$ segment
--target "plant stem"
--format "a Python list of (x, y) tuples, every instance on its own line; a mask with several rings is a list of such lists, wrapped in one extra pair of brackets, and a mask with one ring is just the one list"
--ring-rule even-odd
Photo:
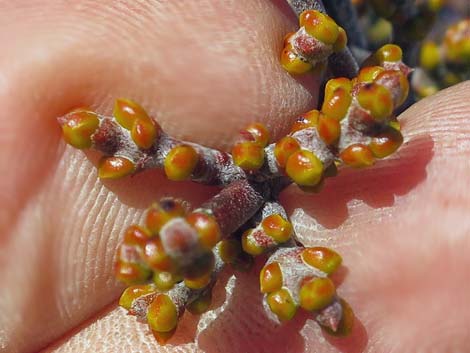
[(265, 201), (265, 196), (261, 190), (261, 187), (252, 183), (247, 180), (239, 180), (229, 185), (218, 194), (203, 204), (200, 208), (209, 210), (216, 219), (220, 227), (223, 236), (228, 236), (249, 220), (261, 207)]

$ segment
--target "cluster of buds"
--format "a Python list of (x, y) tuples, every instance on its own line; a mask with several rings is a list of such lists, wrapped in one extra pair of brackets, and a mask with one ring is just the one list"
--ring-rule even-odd
[(244, 177), (243, 171), (235, 167), (229, 154), (188, 142), (183, 142), (173, 138), (163, 132), (158, 124), (140, 105), (129, 99), (120, 98), (115, 101), (112, 117), (104, 116), (83, 108), (77, 109), (58, 119), (62, 127), (64, 140), (73, 147), (80, 149), (94, 148), (104, 154), (99, 163), (98, 176), (102, 179), (119, 179), (146, 169), (158, 168), (163, 169), (168, 179), (178, 181), (189, 179), (206, 184), (217, 185), (226, 185), (233, 181)]
[(243, 251), (248, 254), (254, 256), (260, 255), (268, 250), (277, 248), (283, 244), (288, 245), (293, 235), (293, 228), (284, 210), (279, 204), (271, 202), (267, 202), (262, 208), (259, 213), (259, 217), (255, 218), (257, 224), (254, 228), (250, 228), (243, 232), (241, 240)]
[(213, 216), (202, 209), (188, 212), (181, 201), (169, 198), (160, 200), (149, 208), (144, 227), (131, 226), (125, 234), (123, 242), (118, 251), (118, 259), (116, 267), (116, 277), (127, 284), (139, 283), (148, 279), (149, 273), (153, 273), (153, 278), (158, 289), (165, 290), (170, 289), (177, 280), (184, 280), (187, 286), (192, 289), (201, 289), (208, 284), (215, 265), (215, 258), (212, 250), (221, 238), (221, 231)]
[(335, 272), (342, 263), (342, 259), (337, 253), (330, 249), (322, 247), (303, 248), (299, 247), (280, 248), (272, 255), (260, 273), (260, 291), (265, 294), (265, 304), (274, 315), (276, 319), (282, 322), (293, 318), (299, 307), (313, 314), (316, 321), (330, 334), (343, 336), (350, 333), (354, 319), (353, 312), (347, 303), (337, 296), (335, 286), (329, 276)]
[(361, 69), (357, 77), (351, 80), (343, 77), (329, 80), (325, 86), (324, 101), (320, 111), (313, 110), (302, 115), (293, 125), (289, 134), (277, 142), (272, 150), (278, 171), (286, 175), (294, 182), (306, 190), (316, 190), (325, 177), (336, 175), (337, 165), (344, 164), (357, 168), (372, 166), (376, 159), (389, 156), (401, 145), (403, 138), (399, 130), (399, 126), (393, 114), (394, 110), (404, 102), (409, 92), (408, 75), (410, 70), (402, 61), (402, 52), (398, 46), (389, 44), (382, 47), (364, 63), (368, 65)]
[(240, 132), (240, 141), (234, 144), (232, 151), (232, 155), (234, 163), (246, 171), (254, 171), (258, 170), (263, 166), (265, 159), (265, 153), (264, 149), (267, 145), (269, 141), (269, 133), (267, 129), (263, 124), (257, 123), (252, 123)]
[(296, 32), (287, 34), (284, 41), (284, 48), (281, 55), (281, 63), (285, 70), (292, 74), (302, 74), (310, 71), (317, 66), (324, 67), (326, 61), (333, 52), (340, 52), (346, 47), (347, 41), (347, 37), (345, 31), (328, 15), (315, 10), (306, 10), (300, 14), (299, 19), (300, 29)]
[[(128, 228), (118, 249), (115, 270), (115, 277), (129, 286), (121, 296), (120, 305), (142, 320), (146, 320), (155, 337), (163, 344), (175, 331), (178, 320), (186, 308), (192, 313), (199, 314), (209, 307), (211, 300), (211, 293), (217, 274), (224, 265), (218, 251), (212, 251), (221, 238), (221, 231), (213, 216), (201, 210), (189, 212), (183, 201), (167, 198), (151, 206), (147, 213), (144, 226), (134, 225)], [(229, 255), (222, 249), (223, 258), (236, 258), (240, 252), (233, 252)]]
[(444, 88), (466, 80), (470, 79), (470, 19), (468, 18), (459, 21), (449, 26), (445, 32), (441, 43), (432, 40), (428, 40), (423, 43), (420, 49), (419, 62), (420, 60), (420, 69), (415, 77), (413, 77), (413, 88), (416, 94), (420, 97), (425, 97), (431, 95)]
[[(198, 208), (192, 209), (184, 202), (171, 198), (162, 199), (149, 208), (143, 225), (133, 225), (128, 228), (116, 254), (115, 274), (117, 279), (129, 286), (122, 295), (119, 304), (138, 319), (147, 323), (157, 340), (163, 344), (174, 334), (179, 320), (186, 309), (195, 314), (201, 314), (210, 308), (212, 292), (218, 274), (227, 264), (237, 269), (248, 267), (255, 256), (267, 253), (269, 258), (260, 275), (260, 291), (265, 294), (265, 306), (272, 320), (283, 322), (292, 319), (300, 307), (309, 312), (328, 334), (346, 335), (351, 331), (354, 315), (348, 304), (337, 295), (335, 285), (329, 277), (342, 263), (341, 257), (333, 250), (322, 247), (305, 248), (296, 239), (294, 230), (284, 209), (277, 201), (279, 193), (293, 182), (306, 191), (317, 191), (325, 178), (336, 175), (338, 166), (366, 167), (394, 152), (402, 142), (399, 125), (393, 115), (393, 110), (405, 101), (408, 91), (407, 76), (410, 70), (402, 61), (401, 49), (394, 45), (386, 45), (366, 61), (366, 65), (353, 80), (342, 77), (328, 81), (321, 110), (313, 110), (301, 116), (293, 125), (289, 134), (275, 143), (270, 143), (268, 129), (259, 123), (251, 124), (242, 131), (230, 154), (172, 138), (136, 103), (127, 99), (117, 99), (111, 118), (85, 109), (75, 110), (58, 119), (66, 142), (76, 148), (92, 148), (103, 153), (98, 169), (98, 176), (103, 179), (117, 179), (151, 168), (161, 168), (170, 180), (186, 180), (220, 186), (221, 191)], [(311, 66), (324, 60), (334, 51), (345, 46), (346, 38), (343, 30), (329, 17), (316, 11), (304, 11), (301, 16), (301, 29), (288, 40), (289, 51), (310, 47), (311, 53), (301, 52)], [(302, 66), (294, 61), (283, 63), (288, 71), (298, 73), (308, 71), (298, 69)]]

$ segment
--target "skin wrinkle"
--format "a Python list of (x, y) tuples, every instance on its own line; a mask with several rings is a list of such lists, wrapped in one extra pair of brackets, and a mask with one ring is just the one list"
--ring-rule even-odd
[[(91, 2), (83, 2), (81, 13), (61, 14), (64, 4), (51, 2), (52, 10), (45, 17), (37, 16), (37, 22), (28, 26), (27, 14), (36, 12), (34, 5), (10, 14), (6, 10), (1, 17), (16, 19), (13, 28), (0, 33), (15, 33), (15, 38), (22, 38), (27, 33), (33, 45), (27, 46), (19, 40), (0, 58), (0, 66), (7, 68), (12, 92), (22, 92), (17, 101), (2, 95), (1, 100), (10, 99), (4, 110), (16, 113), (10, 115), (18, 118), (6, 121), (9, 125), (3, 128), (13, 132), (11, 136), (23, 136), (20, 133), (26, 119), (31, 119), (32, 131), (49, 136), (55, 134), (47, 148), (41, 149), (40, 143), (26, 134), (23, 138), (26, 140), (35, 141), (34, 150), (36, 154), (31, 153), (31, 149), (21, 152), (25, 170), (17, 169), (18, 175), (27, 177), (15, 181), (16, 185), (7, 187), (7, 190), (24, 189), (21, 183), (31, 183), (35, 192), (26, 191), (28, 202), (15, 224), (9, 228), (14, 237), (10, 237), (0, 261), (8, 263), (0, 274), (4, 280), (4, 288), (11, 291), (0, 296), (0, 328), (7, 327), (14, 335), (6, 338), (7, 351), (34, 351), (88, 317), (119, 295), (113, 280), (109, 276), (109, 260), (121, 234), (116, 234), (113, 229), (123, 229), (140, 218), (146, 199), (159, 198), (162, 194), (175, 194), (184, 197), (191, 193), (195, 204), (202, 202), (213, 191), (188, 184), (163, 183), (160, 173), (147, 173), (123, 182), (103, 183), (96, 181), (92, 155), (89, 160), (80, 153), (66, 149), (63, 164), (55, 164), (47, 158), (58, 153), (61, 156), (62, 146), (58, 152), (58, 130), (53, 117), (77, 104), (87, 103), (103, 112), (111, 109), (111, 101), (117, 94), (132, 93), (165, 123), (174, 100), (166, 99), (161, 107), (153, 96), (159, 96), (159, 87), (154, 87), (155, 81), (146, 79), (156, 73), (155, 67), (146, 66), (146, 70), (138, 73), (146, 78), (144, 86), (139, 80), (130, 80), (136, 73), (119, 70), (119, 65), (128, 62), (130, 55), (124, 55), (118, 49), (124, 50), (149, 63), (155, 52), (148, 53), (147, 48), (132, 51), (133, 46), (149, 41), (155, 43), (154, 31), (150, 27), (138, 35), (132, 31), (142, 27), (131, 27), (140, 21), (127, 25), (125, 20), (116, 22), (116, 26), (108, 24), (111, 31), (120, 35), (110, 36), (114, 44), (122, 42), (118, 36), (133, 32), (126, 38), (126, 47), (117, 46), (112, 49), (122, 55), (115, 58), (117, 61), (109, 61), (112, 53), (95, 52), (97, 46), (102, 47), (101, 38), (93, 36), (93, 20), (101, 12), (110, 10), (105, 5), (95, 4), (97, 11), (92, 11)], [(433, 185), (426, 189), (425, 185), (413, 186), (413, 191), (408, 191), (410, 201), (407, 208), (396, 202), (405, 214), (415, 217), (398, 232), (396, 228), (384, 233), (383, 227), (393, 225), (393, 218), (386, 224), (380, 223), (368, 210), (387, 209), (392, 206), (382, 207), (375, 204), (361, 208), (362, 225), (352, 211), (350, 215), (353, 223), (340, 237), (331, 234), (329, 241), (344, 250), (345, 262), (352, 268), (339, 292), (351, 302), (359, 317), (366, 325), (370, 334), (367, 351), (380, 351), (391, 340), (398, 342), (402, 331), (410, 326), (409, 320), (400, 324), (398, 329), (383, 321), (384, 307), (379, 305), (381, 301), (386, 307), (396, 303), (383, 302), (389, 299), (386, 292), (381, 297), (373, 286), (379, 278), (385, 281), (396, 260), (395, 242), (380, 243), (377, 238), (392, 238), (408, 230), (417, 231), (425, 219), (436, 217), (431, 206), (448, 194), (439, 211), (447, 210), (445, 221), (454, 226), (460, 224), (459, 219), (463, 219), (469, 203), (465, 204), (465, 185), (456, 185), (453, 179), (464, 180), (468, 176), (468, 162), (464, 159), (454, 162), (455, 153), (449, 156), (437, 154), (443, 145), (450, 152), (450, 142), (442, 143), (441, 140), (449, 141), (454, 135), (440, 131), (444, 117), (447, 119), (451, 102), (459, 107), (459, 112), (453, 115), (462, 120), (450, 127), (469, 131), (462, 126), (469, 108), (467, 103), (455, 103), (469, 94), (469, 83), (454, 88), (447, 97), (437, 96), (439, 106), (430, 103), (433, 99), (421, 102), (420, 108), (413, 108), (407, 115), (408, 131), (412, 137), (413, 131), (432, 132), (432, 128), (440, 133), (432, 136), (432, 144), (410, 145), (410, 154), (417, 146), (435, 154), (424, 160), (425, 179), (421, 179), (422, 185), (427, 180), (441, 186), (432, 193), (432, 203), (422, 197)], [(261, 313), (260, 297), (251, 293), (258, 293), (256, 273), (240, 275), (237, 298), (222, 316), (201, 335), (205, 336), (204, 351), (214, 351), (214, 347), (226, 349), (226, 341), (234, 342), (232, 349), (251, 347), (246, 345), (260, 337), (259, 347), (265, 342), (265, 348), (272, 344), (283, 347), (278, 340), (292, 336), (293, 346), (298, 351), (318, 348), (319, 352), (335, 352), (339, 350), (329, 343), (321, 343), (324, 338), (316, 328), (300, 336), (299, 331), (305, 326), (301, 319), (291, 324), (292, 333), (269, 327)], [(173, 351), (170, 347), (159, 350), (154, 341), (141, 324), (116, 309), (68, 340), (58, 351)], [(309, 106), (310, 95), (292, 79), (278, 70), (278, 75), (270, 76), (274, 81), (272, 87), (280, 89), (279, 97), (285, 97), (295, 87), (295, 94), (281, 102), (268, 96), (262, 105), (275, 104), (273, 111), (282, 111), (273, 127), (288, 125), (288, 120)], [(96, 259), (84, 258), (75, 245), (81, 243), (85, 248), (96, 249), (87, 253), (92, 258), (94, 253), (100, 254), (96, 243), (98, 236), (109, 237), (101, 270), (90, 271), (89, 277), (99, 275), (98, 278), (83, 277), (83, 269)], [(230, 139), (237, 126), (220, 126), (220, 111), (218, 116), (208, 116), (195, 122), (200, 125), (200, 132), (190, 139), (205, 143), (215, 129), (223, 129)], [(101, 207), (119, 207), (113, 227), (109, 234), (101, 234), (94, 228), (99, 227), (97, 212), (90, 213), (82, 219), (89, 205), (95, 204), (95, 211)], [(253, 118), (244, 113), (232, 94), (220, 103), (233, 103), (230, 109), (241, 126)], [(27, 54), (46, 39), (50, 39), (50, 56), (36, 63), (37, 56)], [(50, 273), (54, 285), (66, 287), (55, 294), (53, 287), (37, 286), (46, 276), (38, 276), (38, 274)], [(194, 347), (190, 331), (184, 327), (179, 340), (190, 352)], [(389, 253), (390, 263), (385, 268), (377, 267), (373, 273), (369, 262), (363, 260), (372, 254), (373, 265), (379, 263), (385, 254)], [(73, 303), (76, 311), (71, 321), (64, 309), (51, 302), (60, 297), (61, 306)], [(142, 2), (144, 12), (148, 15), (148, 23), (152, 23), (158, 11), (152, 10), (151, 2)], [(48, 87), (47, 97), (36, 96), (36, 100), (30, 103), (30, 91), (37, 91), (36, 87)], [(344, 179), (336, 184), (341, 192), (340, 185), (360, 187), (362, 174), (357, 174), (357, 181)], [(18, 294), (17, 288), (29, 288), (33, 282), (35, 289), (46, 288), (44, 296), (38, 296), (38, 292)], [(424, 229), (422, 232), (436, 236), (447, 233), (448, 229)], [(462, 213), (452, 216), (454, 199), (457, 195)], [(201, 107), (186, 97), (185, 103), (196, 111)], [(376, 299), (376, 307), (369, 307), (368, 303), (363, 300), (372, 296)], [(460, 165), (457, 173), (445, 173), (445, 178), (441, 178), (442, 170), (456, 170), (455, 165)], [(172, 116), (170, 120), (184, 121), (184, 110), (180, 110), (180, 116)], [(36, 121), (43, 122), (50, 118), (50, 124), (39, 130)], [(36, 171), (50, 165), (49, 175), (42, 175)], [(183, 133), (180, 128), (183, 125), (174, 123), (172, 133)], [(433, 293), (433, 297), (422, 298), (424, 302), (439, 298), (439, 291)], [(40, 161), (34, 170), (34, 162), (23, 157), (33, 156)], [(67, 296), (70, 291), (79, 294), (83, 301)], [(20, 58), (11, 72), (9, 59)], [(452, 232), (457, 239), (463, 237), (462, 229)], [(39, 185), (30, 182), (33, 174), (37, 180), (45, 180)], [(294, 196), (288, 194), (283, 198), (292, 205)], [(416, 210), (423, 211), (422, 202), (426, 201), (426, 213), (416, 214)], [(57, 68), (73, 66), (74, 70), (62, 70), (59, 75)], [(370, 227), (370, 234), (364, 234), (363, 223)], [(259, 87), (259, 79), (255, 77), (250, 84)], [(253, 326), (239, 326), (240, 321), (253, 323)], [(232, 6), (250, 6), (242, 2), (233, 2)], [(289, 24), (281, 24), (278, 29), (280, 34)], [(28, 259), (21, 263), (21, 273), (16, 258)], [(437, 110), (441, 116), (430, 116), (429, 112)], [(402, 264), (406, 268), (413, 267), (413, 261)], [(300, 204), (313, 203), (313, 199), (307, 198)], [(355, 237), (358, 239), (351, 244), (346, 238)], [(255, 110), (262, 117), (265, 109)], [(49, 227), (44, 226), (45, 221), (54, 222)], [(50, 23), (48, 28), (43, 22), (46, 17)], [(171, 2), (154, 3), (158, 7)], [(39, 159), (44, 153), (47, 159), (43, 162)], [(380, 176), (389, 176), (386, 168)], [(282, 16), (272, 14), (282, 23)], [(47, 27), (47, 30), (36, 30), (36, 27)], [(195, 123), (194, 115), (187, 119)], [(417, 190), (421, 188), (421, 203)], [(358, 208), (360, 203), (348, 204)], [(89, 233), (87, 227), (92, 227), (94, 231)], [(239, 84), (240, 80), (234, 80), (233, 85)], [(400, 202), (407, 202), (403, 195)], [(75, 226), (68, 222), (75, 219)], [(66, 244), (69, 244), (68, 250), (64, 252)], [(77, 160), (77, 165), (68, 161)], [(171, 86), (170, 80), (164, 83)], [(137, 197), (125, 194), (138, 194)], [(5, 254), (11, 257), (6, 261)]]
[[(64, 180), (69, 180), (65, 182), (66, 186), (69, 182), (73, 182), (75, 175), (78, 182), (83, 179), (83, 174), (84, 158), (70, 158), (70, 153), (66, 154), (64, 159), (65, 165), (69, 165), (69, 161), (71, 160), (70, 170), (74, 170), (77, 166), (79, 171), (75, 174), (69, 173), (65, 175)], [(76, 237), (73, 231), (72, 234), (71, 240), (68, 247), (63, 248), (59, 241), (54, 248), (59, 257), (59, 263), (65, 263), (68, 259), (72, 258), (70, 254), (70, 249)], [(69, 289), (69, 286), (65, 285), (67, 279), (71, 277), (69, 266), (61, 269), (58, 274), (58, 281), (61, 287), (66, 288), (65, 291), (76, 293), (75, 288)], [(66, 296), (59, 296), (58, 306), (58, 310), (61, 316), (70, 317), (71, 315), (70, 310), (70, 304), (65, 300)], [(82, 219), (79, 217), (75, 217), (70, 221), (71, 229), (81, 229), (79, 220)], [(56, 200), (57, 204), (63, 205), (66, 209), (71, 206), (62, 196), (66, 193), (60, 193), (60, 199)], [(62, 220), (59, 225), (60, 228), (65, 228), (66, 224), (65, 220)], [(84, 184), (84, 189), (86, 189), (86, 184), (90, 181), (86, 178)], [(82, 195), (79, 195), (78, 200), (82, 202)], [(93, 194), (89, 196), (93, 198)], [(74, 251), (77, 250), (75, 247)]]
[[(71, 233), (70, 239), (64, 241), (60, 247), (65, 249), (65, 251), (58, 250), (65, 255), (61, 260), (61, 263), (66, 263), (70, 259), (75, 257), (77, 253), (82, 255), (86, 262), (80, 267), (67, 267), (68, 271), (64, 273), (62, 285), (65, 288), (72, 288), (71, 293), (79, 293), (78, 298), (86, 302), (86, 300), (83, 296), (81, 288), (93, 277), (89, 275), (90, 260), (89, 250), (93, 251), (95, 242), (88, 242), (87, 238), (94, 240), (96, 235), (106, 233), (100, 233), (99, 230), (105, 220), (99, 217), (99, 211), (103, 206), (107, 194), (102, 187), (95, 187), (96, 181), (96, 177), (95, 173), (90, 173), (85, 159), (83, 158), (80, 168), (80, 174), (87, 181), (80, 183), (80, 179), (75, 182), (78, 193), (77, 202), (70, 205), (73, 211), (77, 206), (84, 210), (89, 210), (89, 214), (98, 216), (88, 217), (84, 214), (83, 217), (74, 217), (76, 223), (70, 227)], [(75, 308), (69, 304), (67, 298), (64, 294), (62, 302), (68, 318), (72, 318), (73, 314), (80, 306), (76, 304)], [(87, 196), (87, 190), (94, 191)], [(81, 189), (81, 184), (83, 185), (82, 191), (78, 191)], [(84, 218), (86, 222), (82, 223)], [(102, 221), (96, 222), (101, 219)]]

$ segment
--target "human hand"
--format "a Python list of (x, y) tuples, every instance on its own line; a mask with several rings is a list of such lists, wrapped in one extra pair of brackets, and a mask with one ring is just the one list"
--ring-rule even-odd
[[(111, 276), (114, 251), (126, 226), (139, 220), (146, 205), (164, 195), (178, 196), (198, 204), (214, 193), (215, 189), (188, 183), (166, 182), (159, 172), (150, 172), (122, 181), (100, 183), (93, 166), (97, 156), (92, 153), (85, 155), (63, 145), (55, 118), (82, 104), (108, 113), (114, 98), (126, 95), (142, 103), (172, 135), (214, 147), (228, 149), (237, 130), (252, 121), (264, 121), (276, 137), (282, 134), (297, 115), (315, 106), (318, 82), (315, 78), (300, 83), (285, 73), (277, 63), (283, 35), (296, 24), (282, 1), (268, 0), (221, 2), (207, 0), (196, 2), (122, 2), (104, 5), (89, 1), (67, 2), (24, 1), (0, 5), (4, 52), (0, 61), (2, 75), (0, 95), (4, 112), (1, 129), (2, 200), (1, 273), (4, 283), (0, 301), (0, 347), (8, 351), (35, 351), (61, 337), (49, 350), (66, 351), (158, 351), (158, 346), (145, 327), (113, 305), (121, 289)], [(467, 345), (469, 310), (465, 310), (465, 299), (469, 289), (463, 269), (468, 265), (468, 187), (466, 181), (470, 172), (468, 139), (470, 86), (467, 82), (417, 104), (402, 115), (406, 143), (395, 157), (367, 171), (344, 171), (318, 195), (303, 195), (293, 187), (285, 192), (282, 200), (293, 214), (297, 232), (306, 244), (328, 244), (340, 252), (348, 269), (339, 293), (351, 303), (359, 320), (351, 338), (322, 341), (324, 336), (305, 315), (282, 327), (275, 327), (263, 316), (256, 272), (236, 275), (234, 291), (224, 312), (198, 336), (198, 349), (209, 352), (290, 352), (431, 351), (463, 351)], [(186, 315), (172, 343), (193, 351), (196, 320)], [(217, 296), (219, 303), (225, 299), (220, 285)]]

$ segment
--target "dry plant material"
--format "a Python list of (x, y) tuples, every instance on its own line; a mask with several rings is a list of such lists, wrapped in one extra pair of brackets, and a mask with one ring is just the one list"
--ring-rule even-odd
[[(122, 98), (116, 100), (111, 117), (83, 109), (75, 110), (58, 119), (66, 142), (77, 149), (91, 148), (102, 153), (97, 175), (102, 179), (120, 179), (148, 169), (161, 169), (171, 181), (187, 180), (221, 187), (220, 193), (196, 208), (189, 208), (186, 202), (172, 198), (163, 198), (149, 207), (144, 224), (129, 226), (116, 253), (115, 277), (128, 286), (118, 303), (131, 314), (146, 323), (158, 341), (163, 344), (173, 335), (185, 309), (197, 315), (210, 309), (213, 287), (223, 267), (246, 269), (257, 255), (268, 254), (268, 259), (260, 274), (260, 290), (265, 296), (265, 307), (270, 318), (281, 323), (293, 318), (299, 310), (307, 310), (327, 334), (343, 336), (351, 333), (354, 314), (347, 302), (338, 296), (335, 286), (330, 277), (342, 264), (342, 257), (332, 249), (321, 247), (304, 247), (297, 239), (288, 215), (278, 200), (279, 192), (293, 183), (306, 192), (319, 192), (325, 180), (336, 175), (342, 167), (365, 168), (390, 155), (398, 149), (403, 140), (394, 112), (406, 100), (409, 91), (408, 76), (411, 70), (402, 61), (402, 50), (397, 45), (389, 44), (383, 46), (365, 61), (361, 70), (353, 77), (334, 77), (326, 82), (321, 109), (306, 112), (294, 122), (289, 133), (277, 141), (270, 141), (269, 130), (261, 124), (255, 122), (245, 128), (229, 153), (173, 138), (136, 102)], [(346, 55), (347, 33), (319, 7), (300, 12), (300, 29), (286, 36), (285, 46), (280, 56), (280, 64), (291, 74), (296, 75), (326, 69), (331, 55)], [(302, 4), (302, 1), (290, 1), (292, 6)], [(356, 72), (358, 67), (350, 67), (347, 72)]]

